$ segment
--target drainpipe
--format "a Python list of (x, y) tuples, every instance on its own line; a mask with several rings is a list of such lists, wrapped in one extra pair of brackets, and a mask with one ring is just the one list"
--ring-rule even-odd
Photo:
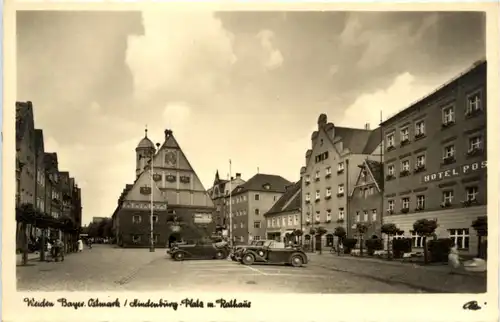
[(350, 200), (349, 181), (349, 160), (350, 159), (346, 158), (346, 206), (346, 210), (345, 214), (346, 218), (345, 223), (346, 221), (346, 227), (347, 237), (351, 236), (350, 235), (350, 231), (351, 229), (349, 223), (351, 222), (349, 221), (350, 215)]

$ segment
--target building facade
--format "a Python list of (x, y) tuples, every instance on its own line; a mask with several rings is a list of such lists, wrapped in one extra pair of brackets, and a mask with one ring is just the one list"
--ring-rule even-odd
[(213, 186), (208, 190), (209, 195), (210, 195), (215, 207), (214, 220), (218, 230), (223, 230), (227, 231), (229, 223), (229, 202), (230, 192), (240, 185), (246, 182), (241, 177), (241, 173), (236, 173), (234, 177), (229, 178), (228, 175), (228, 180), (220, 179), (218, 169), (216, 173)]
[(352, 193), (352, 189), (359, 172), (357, 165), (361, 164), (366, 158), (376, 160), (381, 159), (381, 142), (382, 138), (380, 128), (370, 131), (368, 123), (364, 129), (358, 129), (342, 127), (337, 127), (332, 123), (328, 123), (326, 114), (321, 114), (318, 119), (318, 129), (312, 133), (311, 142), (311, 149), (306, 151), (305, 165), (301, 170), (302, 192), (302, 220), (304, 224), (304, 243), (307, 247), (311, 243), (313, 238), (309, 233), (310, 229), (320, 226), (324, 227), (328, 232), (321, 238), (317, 235), (313, 246), (317, 249), (322, 245), (327, 246), (327, 236), (333, 235), (336, 226), (342, 226), (348, 231), (346, 217), (349, 212), (349, 205), (347, 196)]
[(264, 216), (266, 220), (266, 231), (265, 238), (271, 240), (282, 241), (286, 243), (290, 241), (294, 242), (298, 242), (294, 234), (295, 230), (302, 230), (301, 213), (301, 190), (302, 184), (300, 180), (299, 181), (287, 187), (285, 192), (274, 204), (271, 208)]
[(477, 248), (477, 237), (471, 225), (477, 217), (486, 215), (487, 194), (486, 121), (486, 61), (481, 61), (431, 94), (382, 123), (383, 132), (386, 143), (386, 149), (384, 157), (385, 174), (384, 193), (384, 221), (396, 224), (407, 236), (413, 238), (413, 248), (422, 248), (422, 239), (413, 232), (413, 223), (420, 218), (437, 219), (439, 227), (435, 234), (439, 237), (453, 238), (462, 254), (473, 254)]
[[(136, 181), (131, 185), (127, 185), (119, 199), (117, 208), (112, 217), (118, 245), (125, 247), (148, 247), (151, 242), (151, 222), (153, 226), (153, 234), (154, 242), (157, 247), (165, 247), (174, 242), (183, 240), (190, 241), (208, 237), (215, 231), (213, 220), (214, 205), (196, 173), (177, 142), (172, 131), (166, 129), (164, 143), (157, 149), (151, 140), (146, 135), (140, 142), (136, 149)], [(151, 217), (151, 205), (153, 205), (153, 214)]]
[(358, 177), (353, 187), (350, 197), (349, 215), (347, 218), (348, 235), (353, 236), (358, 235), (355, 228), (358, 223), (364, 224), (368, 227), (367, 231), (362, 238), (370, 238), (374, 236), (381, 238), (382, 212), (383, 210), (383, 186), (384, 182), (383, 175), (383, 164), (377, 161), (366, 159), (358, 166), (359, 173)]
[(231, 234), (235, 243), (245, 244), (253, 240), (265, 239), (266, 234), (266, 221), (264, 215), (277, 201), (286, 191), (286, 187), (292, 183), (278, 175), (260, 174), (256, 174), (245, 183), (237, 187), (232, 191), (230, 200), (232, 213), (232, 221)]
[[(62, 196), (60, 192), (60, 173), (58, 168), (57, 153), (45, 153), (43, 130), (35, 128), (34, 119), (34, 108), (32, 102), (16, 102), (16, 208), (20, 209), (26, 205), (31, 205), (33, 210), (40, 214), (44, 214), (59, 220), (62, 212)], [(21, 249), (23, 241), (23, 234), (27, 236), (28, 243), (34, 243), (37, 238), (41, 236), (43, 230), (39, 228), (32, 222), (26, 224), (25, 231), (22, 231), (22, 223), (17, 221), (16, 248)], [(63, 232), (54, 224), (53, 227), (46, 228), (47, 237), (63, 237)], [(73, 220), (73, 228), (82, 227), (74, 219), (81, 216), (81, 200), (79, 216), (74, 212), (69, 215)], [(69, 238), (69, 232), (64, 236)]]

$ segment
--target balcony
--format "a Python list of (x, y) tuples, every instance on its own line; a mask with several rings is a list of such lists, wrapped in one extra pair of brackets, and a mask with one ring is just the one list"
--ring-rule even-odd
[(482, 155), (484, 151), (482, 150), (484, 149), (478, 148), (472, 148), (474, 149), (470, 149), (467, 153), (468, 158), (469, 157), (473, 157), (477, 156)]
[(402, 170), (400, 173), (400, 177), (405, 177), (409, 175), (410, 173), (410, 171), (408, 170)]
[(454, 156), (451, 156), (443, 158), (443, 162), (442, 165), (448, 165), (452, 164), (456, 162), (456, 160)]
[(389, 145), (387, 148), (387, 150), (388, 152), (394, 150), (395, 148), (395, 146), (393, 145)]
[(426, 169), (425, 165), (422, 164), (422, 165), (415, 166), (417, 167), (414, 169), (414, 173), (417, 173), (424, 172)]
[(415, 140), (417, 140), (421, 139), (425, 137), (425, 133), (421, 132), (419, 134), (418, 132), (415, 136)]
[(442, 123), (441, 127), (443, 130), (448, 128), (454, 125), (455, 123), (455, 121), (451, 120), (453, 121), (447, 121)]
[(410, 142), (410, 141), (407, 137), (407, 139), (402, 140), (400, 144), (401, 148), (402, 147), (409, 144)]

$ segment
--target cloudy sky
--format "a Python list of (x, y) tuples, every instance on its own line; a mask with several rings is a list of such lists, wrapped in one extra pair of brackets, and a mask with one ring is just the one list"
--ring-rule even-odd
[(163, 129), (171, 129), (205, 186), (209, 189), (217, 168), (224, 177), (229, 172), (228, 159), (233, 159), (233, 172), (241, 172), (245, 180), (257, 172), (279, 174), (292, 181), (297, 180), (319, 115), (324, 112), (335, 125), (362, 127), (365, 122), (377, 127), (380, 111), (387, 116), (406, 107), (485, 56), (484, 16), (480, 13), (430, 13), (264, 12), (37, 12), (18, 12), (17, 28), (18, 100), (32, 100), (35, 106), (35, 126), (44, 130), (46, 151), (58, 153), (61, 170), (69, 170), (82, 188), (85, 223), (95, 216), (110, 216), (116, 206), (116, 201), (124, 186), (135, 179), (135, 147), (143, 136), (146, 123), (151, 137), (155, 142), (163, 142)]

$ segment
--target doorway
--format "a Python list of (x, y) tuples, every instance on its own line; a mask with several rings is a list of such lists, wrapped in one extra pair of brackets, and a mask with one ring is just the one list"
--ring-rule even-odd
[(315, 238), (315, 250), (320, 251), (321, 249), (321, 237), (320, 235), (316, 235)]

